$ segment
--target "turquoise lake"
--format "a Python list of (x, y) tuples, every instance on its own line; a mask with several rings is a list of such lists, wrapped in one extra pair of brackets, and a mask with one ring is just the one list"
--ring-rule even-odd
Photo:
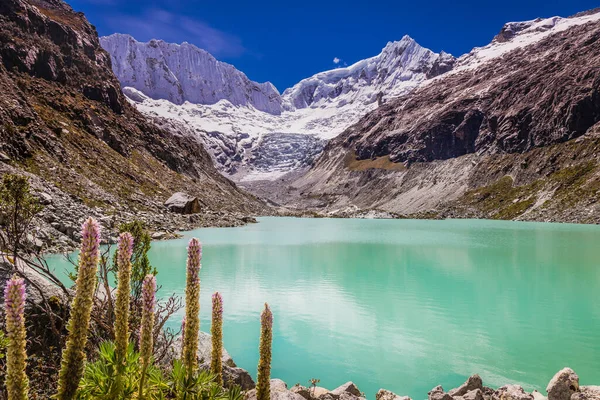
[[(398, 220), (305, 219), (262, 217), (258, 223), (239, 228), (207, 228), (184, 233), (184, 239), (153, 243), (150, 260), (158, 269), (159, 295), (183, 294), (185, 286), (186, 245), (190, 237), (198, 237), (203, 243), (201, 314), (201, 330), (210, 331), (210, 295), (218, 290), (224, 297), (224, 344), (238, 365), (255, 375), (258, 357), (259, 317), (264, 302), (269, 302), (274, 314), (272, 377), (284, 379), (290, 387), (298, 382), (306, 386), (310, 378), (320, 378), (320, 385), (332, 389), (351, 379), (371, 400), (380, 387), (420, 400), (425, 399), (429, 390), (440, 383), (448, 390), (461, 384), (470, 374), (479, 373), (488, 387), (512, 383), (543, 391), (556, 371), (568, 365), (579, 374), (581, 384), (600, 383), (600, 226), (473, 220), (448, 220), (444, 221)], [(62, 270), (67, 266), (61, 258), (51, 257), (51, 264)], [(170, 322), (175, 327), (180, 325), (183, 311)]]

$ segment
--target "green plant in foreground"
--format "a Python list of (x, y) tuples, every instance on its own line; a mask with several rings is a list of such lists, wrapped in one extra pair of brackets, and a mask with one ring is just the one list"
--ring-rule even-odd
[(223, 386), (222, 367), (222, 349), (223, 347), (222, 343), (223, 307), (223, 301), (219, 292), (215, 292), (212, 297), (212, 322), (211, 326), (212, 344), (211, 367), (211, 371), (215, 376), (216, 382), (219, 386)]
[(74, 398), (81, 378), (83, 374), (85, 355), (84, 350), (87, 343), (87, 337), (91, 312), (93, 304), (93, 298), (96, 285), (96, 272), (99, 259), (100, 229), (96, 220), (90, 218), (83, 223), (81, 248), (78, 266), (78, 274), (76, 284), (76, 292), (71, 307), (71, 313), (67, 328), (68, 334), (66, 346), (63, 351), (56, 398), (60, 400), (70, 400)]
[[(112, 342), (105, 342), (100, 345), (97, 361), (86, 365), (85, 372), (77, 394), (77, 399), (86, 400), (108, 399), (113, 395), (117, 374), (121, 375), (120, 391), (119, 400), (139, 399), (138, 392), (140, 384), (140, 354), (134, 351), (133, 344), (128, 345), (125, 358), (119, 362), (116, 353), (116, 345)], [(144, 383), (144, 399), (162, 399), (170, 387), (159, 370), (150, 364), (146, 372)]]
[(265, 307), (261, 315), (261, 331), (259, 349), (259, 358), (257, 380), (256, 388), (257, 400), (270, 400), (270, 374), (272, 354), (272, 335), (273, 315), (267, 303), (265, 303)]
[(186, 299), (186, 311), (185, 315), (186, 319), (185, 330), (183, 334), (183, 342), (182, 361), (188, 378), (191, 378), (195, 373), (197, 369), (197, 354), (199, 330), (200, 326), (199, 316), (200, 306), (199, 302), (200, 286), (199, 272), (201, 267), (200, 263), (202, 255), (202, 251), (201, 244), (198, 239), (194, 238), (190, 240), (188, 247), (187, 272)]
[(243, 400), (244, 396), (239, 386), (234, 386), (229, 389), (225, 389), (217, 384), (215, 375), (211, 372), (206, 370), (201, 370), (190, 376), (187, 372), (186, 368), (180, 360), (176, 360), (173, 367), (169, 384), (170, 388), (170, 396), (174, 396), (178, 399), (183, 400)]
[(28, 393), (28, 380), (25, 372), (26, 364), (26, 336), (24, 311), (26, 296), (24, 280), (15, 275), (7, 283), (4, 291), (6, 320), (6, 328), (8, 341), (7, 350), (7, 363), (6, 384), (9, 400), (26, 400)]
[(150, 366), (153, 352), (153, 337), (154, 317), (156, 282), (154, 275), (148, 274), (143, 281), (142, 290), (142, 313), (140, 339), (140, 357), (141, 365), (140, 380), (138, 394), (139, 399), (145, 399), (145, 384), (147, 371)]

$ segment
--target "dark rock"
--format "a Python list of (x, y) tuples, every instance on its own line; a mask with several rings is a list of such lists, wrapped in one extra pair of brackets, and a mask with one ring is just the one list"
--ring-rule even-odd
[(567, 367), (556, 373), (549, 383), (546, 389), (548, 396), (548, 400), (570, 400), (571, 396), (579, 390), (579, 377), (573, 370)]

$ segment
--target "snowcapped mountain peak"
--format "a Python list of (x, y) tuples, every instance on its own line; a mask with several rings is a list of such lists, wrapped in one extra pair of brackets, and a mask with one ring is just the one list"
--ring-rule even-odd
[(163, 99), (175, 104), (182, 104), (187, 101), (196, 104), (214, 104), (221, 100), (228, 100), (234, 105), (254, 107), (258, 110), (277, 115), (283, 110), (280, 94), (271, 83), (259, 83), (251, 81), (246, 75), (231, 65), (217, 60), (209, 53), (189, 43), (174, 44), (154, 39), (144, 43), (136, 41), (133, 37), (123, 34), (115, 34), (100, 38), (101, 45), (111, 54), (113, 70), (119, 79), (123, 87), (132, 87), (142, 92), (147, 96), (156, 100)]
[(284, 109), (290, 110), (321, 107), (327, 104), (334, 104), (338, 107), (342, 107), (351, 102), (359, 102), (367, 105), (381, 100), (385, 96), (395, 96), (400, 95), (411, 89), (423, 80), (447, 71), (452, 68), (454, 57), (447, 53), (438, 54), (421, 46), (409, 36), (405, 35), (400, 41), (388, 42), (379, 55), (359, 61), (349, 66), (319, 73), (303, 80), (283, 93)]

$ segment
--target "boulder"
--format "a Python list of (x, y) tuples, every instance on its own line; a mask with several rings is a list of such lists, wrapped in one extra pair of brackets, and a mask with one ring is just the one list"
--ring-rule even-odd
[(167, 235), (167, 233), (165, 232), (159, 231), (161, 232), (154, 232), (151, 236), (152, 239), (155, 240), (160, 240), (164, 239)]
[(376, 400), (412, 400), (410, 397), (406, 396), (400, 396), (396, 394), (395, 393), (385, 389), (381, 389), (377, 392), (376, 396)]
[(181, 192), (177, 192), (172, 195), (164, 204), (169, 211), (181, 214), (193, 214), (201, 212), (200, 204), (197, 197), (194, 197), (186, 193)]
[[(223, 365), (222, 370), (222, 375), (225, 388), (230, 388), (235, 385), (240, 386), (241, 389), (245, 391), (254, 389), (256, 385), (251, 376), (247, 371), (241, 368), (237, 367), (232, 367), (227, 365)], [(199, 365), (199, 369), (210, 371), (210, 362), (205, 362)]]
[(579, 392), (573, 393), (570, 400), (600, 400), (600, 386), (582, 386), (579, 388)]
[(548, 394), (548, 400), (570, 400), (571, 396), (579, 390), (579, 379), (577, 374), (570, 368), (566, 367), (554, 375), (547, 387), (546, 390)]
[(429, 392), (428, 393), (428, 400), (452, 400), (452, 396), (451, 396), (447, 393), (445, 393), (442, 386), (438, 385)]
[(357, 397), (361, 397), (362, 395), (361, 391), (358, 388), (353, 382), (349, 381), (335, 389), (330, 392), (334, 397), (335, 398), (339, 398), (342, 394), (346, 393)]
[[(278, 379), (272, 379), (270, 382), (270, 400), (306, 400), (299, 394), (291, 391), (287, 389), (287, 385), (282, 381)], [(257, 398), (256, 389), (253, 389), (246, 392), (245, 399), (248, 400), (256, 400)]]
[(533, 395), (525, 392), (523, 388), (519, 385), (505, 385), (496, 390), (492, 398), (495, 400), (534, 400)]
[(458, 396), (464, 396), (468, 392), (477, 389), (483, 389), (482, 380), (479, 375), (475, 374), (467, 379), (467, 380), (464, 384), (457, 388), (453, 389), (449, 391), (449, 395), (453, 397)]

